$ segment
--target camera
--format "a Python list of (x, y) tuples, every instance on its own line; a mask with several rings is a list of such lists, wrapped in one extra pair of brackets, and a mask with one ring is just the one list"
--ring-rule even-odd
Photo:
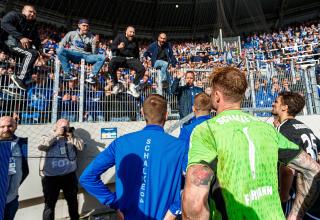
[(64, 133), (74, 133), (75, 128), (73, 127), (63, 127), (64, 131)]

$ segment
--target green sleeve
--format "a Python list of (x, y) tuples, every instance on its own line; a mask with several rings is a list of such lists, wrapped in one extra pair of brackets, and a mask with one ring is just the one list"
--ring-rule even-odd
[(214, 139), (214, 135), (213, 134), (209, 128), (207, 123), (203, 123), (203, 124), (196, 127), (193, 131), (191, 135), (190, 142), (190, 146), (188, 156), (188, 166), (196, 164), (200, 164), (209, 165), (212, 169), (211, 165), (217, 156), (217, 152)]
[(278, 156), (280, 161), (286, 164), (290, 162), (293, 159), (300, 153), (302, 149), (297, 145), (294, 143), (290, 141), (284, 136), (281, 133), (277, 132), (278, 138), (278, 148), (279, 148), (278, 152)]

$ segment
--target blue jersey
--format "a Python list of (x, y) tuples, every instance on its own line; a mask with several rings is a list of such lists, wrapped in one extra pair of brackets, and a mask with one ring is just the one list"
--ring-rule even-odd
[[(103, 204), (108, 205), (112, 208), (119, 209), (123, 212), (125, 219), (163, 219), (168, 209), (174, 214), (181, 214), (181, 199), (180, 194), (181, 188), (181, 184), (184, 159), (187, 155), (187, 150), (185, 142), (165, 133), (162, 127), (157, 125), (147, 125), (143, 130), (122, 136), (111, 143), (108, 148), (99, 154), (84, 171), (80, 178), (80, 183), (87, 191), (98, 199)], [(101, 181), (100, 177), (106, 170), (115, 165), (116, 171), (116, 192), (111, 192)]]
[[(180, 131), (179, 138), (181, 140), (185, 142), (186, 142), (188, 151), (189, 149), (189, 147), (190, 137), (194, 128), (198, 125), (205, 121), (210, 119), (211, 117), (210, 115), (206, 115), (204, 116), (200, 116), (193, 119), (192, 119), (191, 123), (187, 125), (182, 127)], [(186, 172), (187, 164), (187, 159), (189, 158), (184, 158), (186, 161), (182, 164), (186, 165), (183, 168), (184, 173)]]
[(207, 120), (211, 118), (211, 116), (210, 115), (206, 115), (204, 116), (200, 116), (193, 119), (192, 119), (191, 123), (187, 125), (182, 127), (180, 131), (179, 138), (180, 139), (186, 142), (187, 142), (187, 146), (189, 146), (190, 137), (193, 130), (196, 126)]

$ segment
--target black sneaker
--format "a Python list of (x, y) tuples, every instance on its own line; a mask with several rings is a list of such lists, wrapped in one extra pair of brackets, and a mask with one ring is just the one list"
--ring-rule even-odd
[(27, 88), (27, 86), (25, 85), (21, 79), (20, 79), (15, 75), (11, 75), (11, 77), (10, 77), (13, 82), (18, 88), (22, 90), (26, 90)]
[(12, 97), (20, 98), (24, 97), (23, 96), (22, 90), (21, 90), (14, 84), (10, 84), (7, 88), (3, 88), (2, 91), (3, 92), (8, 95)]
[(72, 74), (64, 74), (63, 77), (64, 81), (72, 81), (77, 79), (77, 77)]

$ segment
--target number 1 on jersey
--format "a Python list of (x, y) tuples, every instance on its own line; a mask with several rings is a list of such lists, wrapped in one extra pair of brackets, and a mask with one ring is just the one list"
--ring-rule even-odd
[(245, 135), (249, 144), (249, 157), (251, 173), (254, 180), (256, 178), (255, 171), (255, 147), (253, 141), (250, 139), (248, 131), (248, 127), (244, 127), (246, 128), (243, 128), (243, 132)]

